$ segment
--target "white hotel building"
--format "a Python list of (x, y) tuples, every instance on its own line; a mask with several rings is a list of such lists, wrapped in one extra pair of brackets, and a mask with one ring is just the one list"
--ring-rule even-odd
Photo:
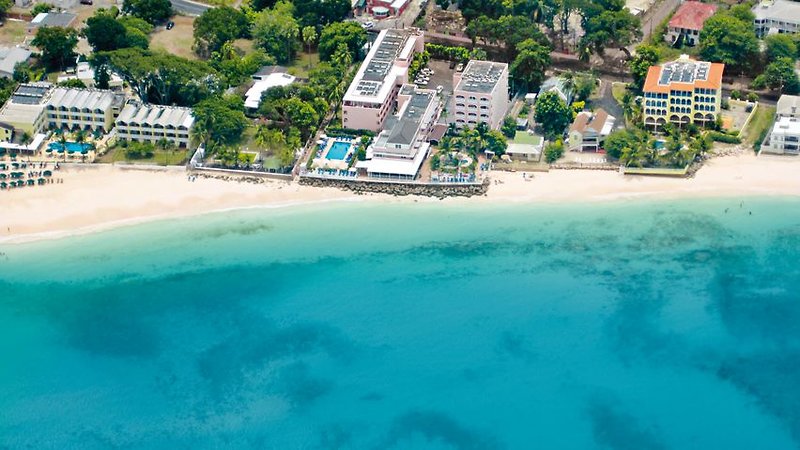
[(385, 129), (375, 138), (374, 142), (367, 150), (367, 160), (358, 162), (356, 168), (373, 178), (382, 178), (412, 180), (416, 178), (423, 162), (428, 155), (430, 148), (428, 137), (440, 114), (442, 106), (437, 93), (432, 90), (419, 89), (412, 84), (402, 86), (397, 97), (398, 105), (398, 114), (392, 116), (387, 120)]
[(119, 115), (116, 121), (116, 128), (117, 138), (126, 141), (147, 142), (155, 144), (164, 139), (178, 147), (187, 148), (191, 143), (191, 129), (194, 122), (194, 117), (190, 108), (132, 103), (127, 104)]
[(343, 97), (342, 124), (346, 128), (378, 131), (382, 129), (387, 118), (394, 112), (396, 99), (401, 86), (408, 82), (408, 70), (414, 54), (424, 50), (424, 41), (422, 32), (415, 29), (400, 30), (390, 29), (381, 31)]
[(460, 127), (466, 126), (472, 127), (482, 122), (486, 123), (493, 129), (499, 128), (509, 107), (508, 92), (508, 79), (509, 73), (507, 64), (487, 61), (471, 60), (462, 73), (456, 72), (453, 77), (455, 108), (454, 112), (456, 125)]

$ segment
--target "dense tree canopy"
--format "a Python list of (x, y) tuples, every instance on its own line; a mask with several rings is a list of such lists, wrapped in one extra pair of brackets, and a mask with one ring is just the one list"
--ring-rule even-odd
[(551, 139), (561, 135), (566, 127), (569, 125), (572, 119), (572, 112), (570, 108), (556, 92), (549, 91), (544, 93), (537, 99), (535, 111), (535, 119), (541, 126), (546, 136)]
[(152, 25), (140, 19), (130, 16), (122, 18), (116, 18), (108, 11), (101, 9), (86, 21), (86, 26), (81, 32), (95, 52), (116, 50), (120, 48), (133, 47), (148, 48), (149, 42), (147, 35), (152, 29)]
[(345, 44), (350, 52), (353, 60), (359, 59), (360, 52), (367, 39), (365, 30), (357, 23), (348, 21), (349, 22), (338, 22), (332, 23), (324, 27), (320, 35), (318, 48), (321, 60), (326, 61), (330, 61), (339, 44)]
[(657, 64), (660, 59), (660, 53), (658, 48), (650, 45), (641, 45), (636, 48), (636, 52), (630, 60), (629, 63), (629, 68), (633, 79), (633, 83), (638, 89), (642, 89), (645, 80), (650, 67)]
[(482, 16), (473, 21), (467, 26), (466, 33), (474, 42), (480, 40), (491, 45), (500, 45), (504, 47), (507, 60), (513, 61), (518, 51), (517, 46), (522, 42), (531, 39), (544, 46), (552, 46), (547, 38), (530, 19), (520, 16), (512, 16), (506, 15), (495, 19)]
[(248, 20), (244, 13), (229, 6), (222, 6), (207, 10), (195, 20), (193, 26), (194, 48), (198, 55), (205, 57), (209, 57), (211, 53), (219, 50), (225, 43), (247, 35), (249, 25)]
[(724, 13), (717, 13), (706, 21), (700, 33), (700, 55), (704, 60), (723, 63), (730, 66), (740, 68), (746, 67), (758, 52), (759, 46), (753, 27), (752, 21), (748, 23), (743, 21), (732, 15)]
[(197, 139), (205, 144), (207, 148), (214, 150), (218, 147), (230, 145), (240, 142), (244, 129), (248, 126), (248, 121), (243, 112), (244, 107), (242, 99), (238, 96), (211, 97), (200, 102), (194, 106), (193, 113), (195, 120), (193, 127), (193, 132)]
[(774, 90), (778, 90), (783, 93), (794, 95), (800, 93), (800, 82), (794, 68), (794, 59), (791, 58), (781, 57), (770, 63), (766, 68), (763, 73), (756, 78), (753, 85), (757, 88), (767, 87)]
[(94, 55), (93, 62), (95, 66), (108, 66), (121, 76), (133, 89), (143, 102), (168, 105), (190, 106), (222, 90), (221, 82), (215, 70), (205, 62), (190, 60), (166, 53), (148, 51), (137, 48), (127, 48), (108, 52), (101, 52)]
[(583, 25), (585, 33), (581, 41), (581, 47), (597, 54), (603, 54), (607, 47), (626, 47), (641, 37), (640, 20), (625, 9), (618, 10), (605, 10), (597, 15), (588, 15)]
[(342, 21), (348, 14), (351, 10), (351, 5), (350, 0), (294, 0), (295, 16), (298, 20), (301, 27), (310, 26), (323, 26), (332, 23)]
[(786, 58), (797, 59), (798, 49), (794, 38), (786, 34), (776, 34), (767, 36), (764, 40), (766, 47), (766, 56), (769, 61), (774, 61), (780, 58)]
[(275, 57), (278, 63), (284, 64), (292, 61), (298, 49), (300, 28), (298, 23), (293, 16), (293, 5), (286, 1), (280, 1), (271, 9), (266, 9), (256, 14), (253, 25), (252, 34), (257, 44), (269, 54)]
[(529, 88), (538, 86), (544, 78), (544, 73), (551, 63), (550, 53), (551, 49), (532, 39), (527, 39), (517, 46), (518, 53), (511, 65), (509, 70), (512, 76), (524, 85)]
[(142, 19), (152, 24), (162, 23), (174, 14), (170, 0), (124, 0), (123, 7), (123, 11), (126, 13)]
[(74, 50), (78, 41), (78, 35), (77, 31), (71, 28), (53, 27), (45, 26), (38, 29), (36, 35), (31, 44), (40, 49), (42, 56), (42, 61), (48, 70), (63, 69), (75, 56)]
[(214, 67), (224, 79), (229, 86), (236, 86), (241, 84), (264, 65), (273, 65), (276, 63), (275, 58), (267, 54), (260, 48), (246, 54), (237, 48), (230, 42), (226, 42), (219, 51), (212, 53), (209, 63)]

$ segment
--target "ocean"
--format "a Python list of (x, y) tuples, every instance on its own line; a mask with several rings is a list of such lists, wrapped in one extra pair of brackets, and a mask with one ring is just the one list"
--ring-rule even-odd
[(151, 223), (61, 239), (0, 246), (0, 449), (206, 449), (797, 449), (800, 438), (800, 198), (733, 198), (555, 204), (357, 203), (237, 211)]

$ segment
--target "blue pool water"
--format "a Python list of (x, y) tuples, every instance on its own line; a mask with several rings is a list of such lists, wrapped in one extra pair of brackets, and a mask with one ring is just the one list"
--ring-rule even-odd
[[(91, 149), (91, 144), (84, 143), (70, 142), (66, 142), (64, 146), (68, 152), (73, 153)], [(59, 142), (52, 142), (48, 144), (48, 148), (54, 151), (62, 150), (62, 144)]]
[(240, 211), (141, 225), (85, 236), (19, 245), (0, 244), (0, 447), (4, 449), (449, 449), (654, 449), (797, 450), (800, 433), (800, 199), (737, 199), (620, 202), (556, 205), (519, 203), (500, 206), (467, 203), (399, 204), (354, 203)]
[(347, 142), (338, 141), (334, 141), (327, 153), (326, 159), (331, 160), (344, 160), (350, 150), (351, 144)]

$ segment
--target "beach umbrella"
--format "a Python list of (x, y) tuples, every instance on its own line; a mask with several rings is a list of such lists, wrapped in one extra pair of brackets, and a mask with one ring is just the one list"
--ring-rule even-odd
[(53, 152), (53, 149), (48, 146), (47, 150), (46, 148), (46, 153), (50, 154), (51, 153)]
[(60, 153), (64, 153), (65, 149), (62, 147), (61, 147), (57, 149), (57, 152)]
[(5, 173), (0, 173), (0, 179), (4, 179), (8, 177), (7, 176)]
[(52, 172), (49, 170), (45, 170), (43, 173), (43, 174), (45, 177), (49, 177), (52, 176)]
[(43, 178), (37, 178), (39, 179), (37, 181), (39, 185), (41, 185), (45, 184), (46, 180)]
[(35, 180), (32, 179), (28, 179), (27, 181), (27, 185), (33, 185), (35, 184)]

